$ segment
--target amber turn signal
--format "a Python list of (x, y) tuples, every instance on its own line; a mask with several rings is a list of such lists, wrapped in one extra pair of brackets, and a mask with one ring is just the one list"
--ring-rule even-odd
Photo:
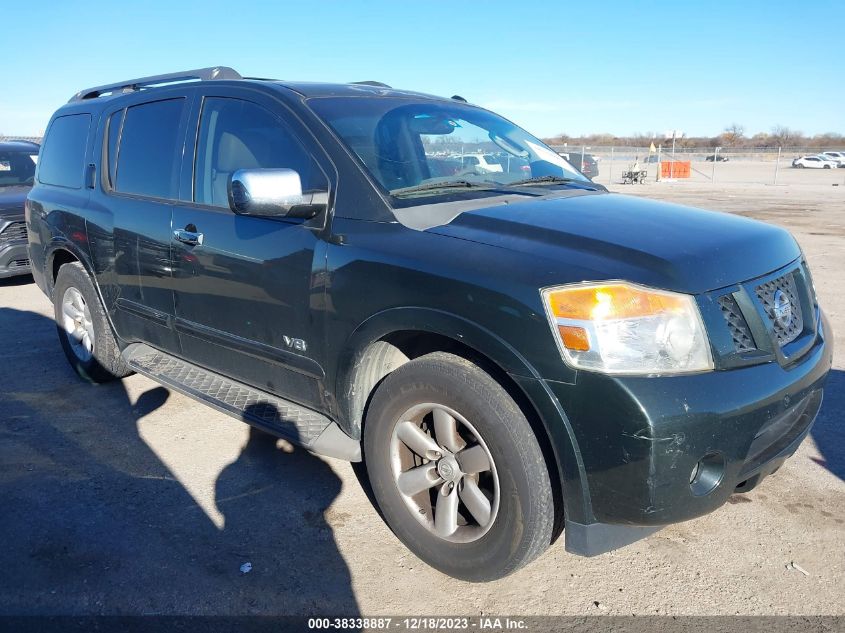
[(583, 327), (573, 326), (558, 326), (563, 343), (566, 348), (575, 351), (586, 351), (590, 349), (589, 337), (586, 331)]
[(613, 283), (601, 285), (579, 286), (555, 290), (548, 295), (554, 317), (576, 320), (589, 320), (624, 319), (651, 316), (663, 313), (683, 313), (687, 307), (686, 298), (673, 294), (639, 287), (631, 284)]

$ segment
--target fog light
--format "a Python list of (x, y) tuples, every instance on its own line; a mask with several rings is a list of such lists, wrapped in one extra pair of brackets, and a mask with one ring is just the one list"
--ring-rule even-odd
[(720, 483), (724, 473), (725, 464), (725, 460), (721, 453), (708, 453), (695, 464), (690, 474), (690, 487), (694, 496), (703, 496), (713, 491)]

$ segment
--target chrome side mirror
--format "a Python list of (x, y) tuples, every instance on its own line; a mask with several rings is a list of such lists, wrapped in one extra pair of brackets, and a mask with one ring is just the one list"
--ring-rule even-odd
[(328, 193), (324, 191), (303, 193), (299, 174), (295, 170), (280, 168), (270, 169), (244, 169), (235, 171), (229, 178), (228, 187), (228, 197), (230, 209), (236, 214), (250, 216), (311, 218), (327, 207)]

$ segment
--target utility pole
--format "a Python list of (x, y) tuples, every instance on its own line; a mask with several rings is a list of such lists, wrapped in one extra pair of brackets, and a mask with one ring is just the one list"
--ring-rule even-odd
[(719, 147), (715, 147), (714, 151), (713, 160), (713, 164), (711, 180), (711, 184), (715, 182), (716, 163), (718, 159), (718, 153), (721, 148)]
[(674, 179), (674, 172), (675, 152), (676, 144), (675, 146), (676, 136), (676, 130), (672, 130), (672, 155), (670, 165), (670, 179)]
[(659, 182), (661, 178), (661, 174), (662, 168), (661, 158), (662, 144), (659, 143), (657, 153), (657, 170), (656, 181)]
[(614, 156), (614, 148), (612, 145), (611, 149), (610, 158), (609, 173), (608, 178), (610, 183), (612, 183), (612, 172)]

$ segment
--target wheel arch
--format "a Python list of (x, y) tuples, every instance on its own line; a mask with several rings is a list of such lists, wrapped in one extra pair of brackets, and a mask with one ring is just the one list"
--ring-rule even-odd
[(45, 275), (50, 297), (52, 294), (59, 269), (64, 265), (70, 263), (79, 262), (90, 276), (96, 289), (97, 287), (92, 266), (83, 252), (75, 243), (69, 240), (61, 239), (54, 239), (47, 248), (45, 259)]
[(496, 380), (516, 402), (528, 420), (542, 449), (552, 481), (556, 510), (555, 538), (559, 535), (563, 522), (563, 508), (576, 506), (579, 517), (588, 503), (584, 496), (581, 460), (568, 419), (563, 415), (564, 429), (552, 429), (548, 418), (540, 414), (541, 410), (549, 411), (549, 405), (540, 407), (534, 398), (546, 389), (532, 389), (533, 395), (524, 388), (525, 383), (541, 384), (540, 377), (527, 360), (506, 342), (485, 328), (453, 314), (431, 308), (395, 308), (372, 316), (353, 333), (346, 353), (341, 355), (336, 382), (341, 423), (348, 434), (357, 439), (361, 439), (367, 408), (377, 387), (386, 376), (409, 360), (437, 351), (452, 353), (474, 363)]
[(488, 330), (459, 316), (438, 309), (409, 307), (385, 310), (372, 316), (359, 326), (349, 338), (344, 353), (340, 354), (336, 380), (336, 388), (341, 416), (349, 432), (359, 437), (367, 397), (386, 375), (409, 360), (434, 351), (454, 351), (460, 356), (473, 355), (495, 367), (503, 374), (515, 374), (533, 378), (540, 378), (524, 358), (506, 342)]
[(117, 338), (119, 345), (124, 344), (117, 332), (110, 312), (90, 259), (86, 255), (74, 242), (64, 239), (54, 239), (46, 249), (44, 275), (48, 291), (47, 296), (52, 302), (55, 283), (59, 270), (63, 265), (71, 263), (79, 263), (88, 274), (98, 299), (103, 307), (107, 321), (112, 332)]

